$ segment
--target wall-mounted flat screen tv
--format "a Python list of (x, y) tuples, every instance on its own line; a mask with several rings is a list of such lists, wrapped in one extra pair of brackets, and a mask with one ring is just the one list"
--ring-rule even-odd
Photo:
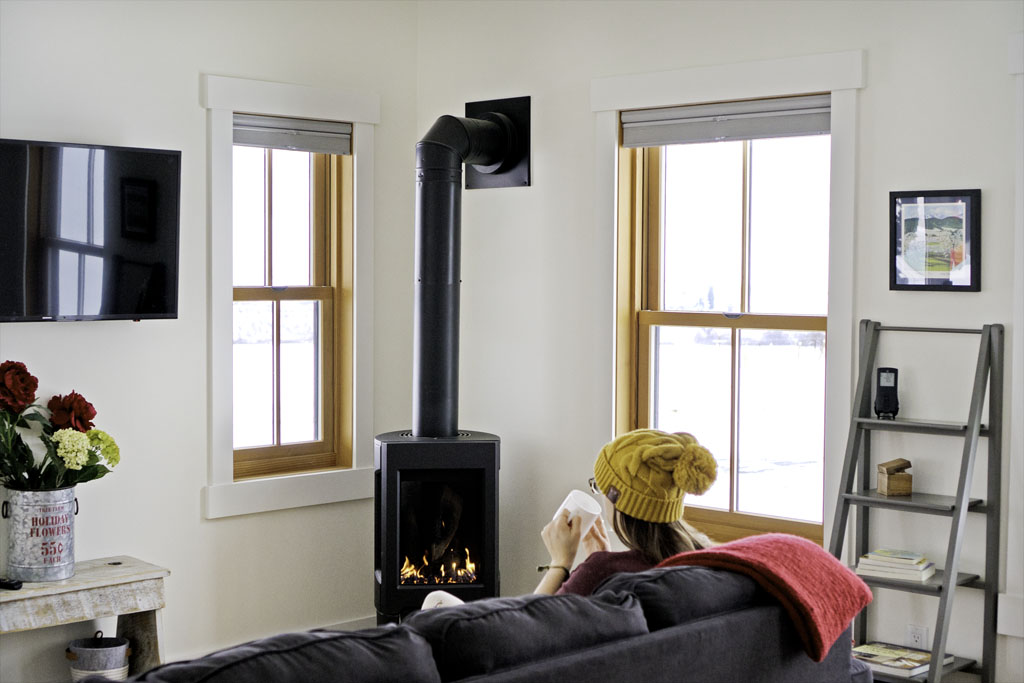
[(180, 151), (4, 139), (0, 139), (0, 322), (82, 320), (133, 320), (177, 317), (180, 168)]

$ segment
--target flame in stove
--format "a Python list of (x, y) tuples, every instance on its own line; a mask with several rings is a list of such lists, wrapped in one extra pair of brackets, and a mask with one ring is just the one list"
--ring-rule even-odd
[(403, 565), (400, 571), (400, 584), (450, 584), (473, 583), (477, 581), (476, 568), (476, 563), (472, 561), (468, 548), (464, 548), (465, 559), (460, 558), (453, 552), (447, 553), (445, 559), (438, 565), (431, 567), (426, 554), (422, 557), (422, 564), (418, 566), (412, 564), (407, 555), (404, 559)]

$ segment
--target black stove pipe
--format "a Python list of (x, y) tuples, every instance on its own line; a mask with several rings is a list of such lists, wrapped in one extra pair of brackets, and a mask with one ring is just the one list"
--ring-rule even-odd
[(451, 437), (457, 434), (458, 408), (458, 363), (462, 163), (474, 164), (486, 172), (498, 171), (516, 152), (515, 128), (505, 115), (489, 112), (476, 119), (447, 116), (439, 118), (416, 147), (415, 280), (414, 309), (413, 404), (413, 435), (419, 437)]

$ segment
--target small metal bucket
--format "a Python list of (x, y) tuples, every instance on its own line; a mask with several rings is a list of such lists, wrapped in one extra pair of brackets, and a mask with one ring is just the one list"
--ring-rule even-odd
[(75, 496), (75, 486), (61, 489), (45, 491), (26, 491), (7, 489), (8, 500), (4, 501), (0, 510), (0, 516), (9, 521), (7, 564), (6, 574), (10, 578), (30, 582), (55, 581), (70, 578), (75, 573), (74, 548), (74, 518), (77, 513), (77, 500)]
[(66, 650), (66, 657), (74, 663), (70, 667), (73, 682), (93, 675), (102, 675), (111, 680), (126, 680), (128, 672), (128, 657), (131, 653), (128, 640), (122, 637), (105, 638), (102, 631), (97, 631), (93, 638), (72, 640)]

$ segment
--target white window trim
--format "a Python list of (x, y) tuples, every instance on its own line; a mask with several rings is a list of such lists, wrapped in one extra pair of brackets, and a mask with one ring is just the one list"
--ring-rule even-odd
[[(595, 148), (597, 191), (596, 218), (600, 234), (605, 234), (608, 259), (614, 261), (617, 208), (619, 117), (621, 110), (831, 92), (831, 176), (829, 262), (825, 420), (825, 453), (845, 452), (852, 401), (856, 325), (853, 318), (854, 270), (855, 184), (856, 178), (857, 90), (865, 86), (864, 50), (842, 52), (723, 65), (704, 66), (668, 71), (593, 79), (591, 86), (591, 109), (596, 113)], [(836, 501), (842, 464), (841, 457), (826, 458), (824, 477), (824, 538), (830, 538), (833, 508), (829, 501)], [(614, 291), (607, 291), (610, 330), (614, 329)], [(611, 415), (610, 424), (614, 424), (614, 387), (609, 391)], [(613, 347), (609, 378), (613, 381), (615, 352)], [(613, 278), (609, 277), (607, 286), (613, 290)]]
[[(1024, 371), (1024, 31), (1011, 34), (1008, 43), (1008, 71), (1013, 80), (1015, 107), (1014, 117), (1016, 132), (1015, 148), (1016, 152), (1014, 188), (1014, 277), (1010, 375), (1003, 380), (1011, 387), (1010, 447), (1002, 450), (1009, 455), (1009, 482), (1004, 491), (1019, 491), (1024, 475), (1020, 455), (1024, 438), (1024, 388), (1021, 376)], [(1013, 534), (1007, 534), (1005, 581), (1007, 590), (999, 595), (997, 633), (1024, 639), (1024, 585), (1021, 580), (1023, 553), (1020, 538)], [(1003, 494), (1007, 507), (1007, 529), (1012, 530), (1024, 519), (1020, 497)]]
[[(208, 377), (209, 418), (208, 431), (208, 484), (203, 490), (203, 515), (209, 519), (373, 497), (373, 311), (373, 157), (375, 124), (380, 121), (380, 101), (377, 95), (203, 74), (201, 78), (200, 104), (207, 110), (208, 135), (209, 285), (208, 326), (209, 330)], [(347, 469), (237, 481), (233, 477), (232, 394), (232, 117), (235, 112), (345, 121), (353, 123), (354, 211), (354, 333), (353, 468)]]

